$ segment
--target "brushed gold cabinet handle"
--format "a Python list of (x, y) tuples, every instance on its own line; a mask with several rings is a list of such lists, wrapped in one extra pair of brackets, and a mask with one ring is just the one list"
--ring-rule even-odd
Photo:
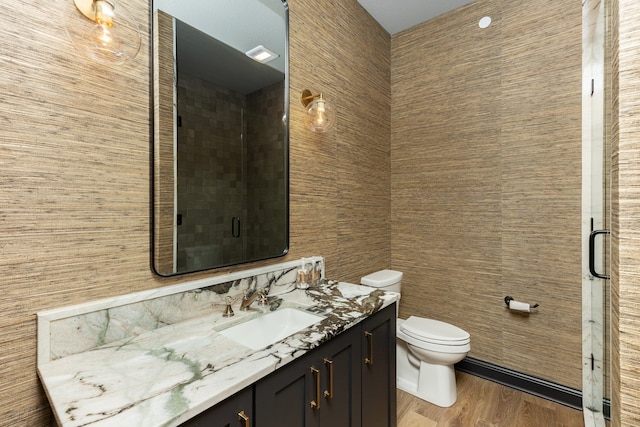
[(325, 398), (332, 399), (333, 397), (333, 361), (326, 358), (324, 358), (324, 364), (328, 367), (329, 381), (329, 390), (325, 390), (323, 394)]
[(320, 374), (319, 370), (314, 367), (310, 368), (312, 374), (314, 375), (316, 384), (316, 400), (312, 400), (310, 403), (311, 408), (318, 409), (320, 409)]
[(373, 365), (374, 362), (373, 357), (373, 334), (367, 331), (364, 332), (366, 338), (367, 338), (369, 350), (369, 356), (364, 359), (366, 365)]
[(239, 421), (243, 421), (243, 427), (250, 427), (250, 421), (249, 417), (245, 414), (244, 410), (243, 410), (238, 413), (238, 419)]

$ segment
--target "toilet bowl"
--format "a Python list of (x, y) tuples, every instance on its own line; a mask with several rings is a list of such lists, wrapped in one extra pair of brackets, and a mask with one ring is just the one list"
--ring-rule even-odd
[[(462, 360), (470, 350), (470, 335), (462, 329), (442, 321), (412, 316), (405, 320), (397, 318), (397, 336), (396, 340), (397, 356), (397, 388), (436, 405), (443, 407), (448, 407), (454, 404), (457, 398), (454, 364)], [(361, 278), (361, 284), (400, 294), (402, 273), (397, 271), (389, 270), (383, 270)]]
[(419, 318), (413, 316), (406, 320), (397, 319), (397, 387), (424, 400), (442, 407), (448, 407), (454, 404), (457, 398), (454, 364), (462, 360), (468, 353), (470, 349), (470, 337), (468, 333), (461, 329), (447, 323), (429, 319)]

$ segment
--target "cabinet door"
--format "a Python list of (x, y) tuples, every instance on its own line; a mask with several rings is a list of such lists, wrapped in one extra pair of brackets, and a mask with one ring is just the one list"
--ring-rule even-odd
[(322, 363), (321, 384), (321, 406), (319, 411), (321, 427), (361, 427), (361, 375), (360, 360), (361, 356), (360, 327), (356, 326), (332, 339), (318, 348), (316, 352), (320, 358), (318, 363)]
[(288, 365), (281, 368), (255, 385), (255, 401), (256, 427), (361, 427), (361, 371), (360, 364), (361, 348), (359, 327), (354, 327), (330, 340)]
[[(321, 366), (317, 362), (313, 352), (311, 352), (283, 367), (255, 384), (255, 412), (256, 418), (255, 427), (319, 427), (319, 418), (311, 406), (311, 401), (315, 400), (315, 385), (319, 378)], [(317, 372), (311, 372), (313, 367)]]
[(396, 401), (396, 306), (393, 304), (368, 318), (362, 322), (362, 334), (361, 338), (363, 359), (361, 364), (362, 374), (362, 426), (371, 427), (393, 427), (397, 426)]
[(245, 427), (253, 424), (253, 387), (248, 387), (207, 410), (182, 424), (181, 427)]

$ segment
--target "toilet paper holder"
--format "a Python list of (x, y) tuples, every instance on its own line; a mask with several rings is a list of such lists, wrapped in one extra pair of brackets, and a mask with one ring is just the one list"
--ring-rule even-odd
[(504, 300), (507, 307), (511, 310), (526, 312), (530, 312), (531, 310), (539, 307), (539, 304), (536, 303), (534, 304), (523, 303), (515, 300), (512, 296), (505, 296)]

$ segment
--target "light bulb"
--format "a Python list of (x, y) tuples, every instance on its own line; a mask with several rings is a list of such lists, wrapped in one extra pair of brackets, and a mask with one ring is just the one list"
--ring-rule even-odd
[(316, 127), (323, 127), (325, 122), (326, 122), (326, 118), (325, 101), (321, 99), (317, 101), (317, 106), (316, 115), (314, 120)]
[(77, 11), (70, 11), (67, 15), (67, 33), (75, 46), (90, 58), (101, 63), (116, 64), (121, 64), (137, 55), (141, 44), (138, 26), (133, 20), (129, 18), (124, 8), (120, 4), (117, 8), (112, 0), (74, 0), (75, 7), (85, 16), (78, 17)]
[(122, 48), (121, 37), (118, 36), (118, 32), (114, 30), (114, 28), (104, 24), (96, 24), (90, 32), (89, 37), (90, 56), (98, 60), (119, 63), (117, 62), (123, 61), (122, 56), (125, 55)]
[(319, 98), (310, 103), (307, 110), (307, 125), (313, 132), (322, 133), (329, 131), (333, 126), (335, 122), (335, 116), (332, 108), (327, 104), (322, 95), (320, 95)]
[(114, 4), (108, 1), (104, 0), (94, 0), (92, 6), (95, 18), (94, 19), (97, 24), (103, 27), (108, 28), (113, 27), (113, 20), (115, 16)]

